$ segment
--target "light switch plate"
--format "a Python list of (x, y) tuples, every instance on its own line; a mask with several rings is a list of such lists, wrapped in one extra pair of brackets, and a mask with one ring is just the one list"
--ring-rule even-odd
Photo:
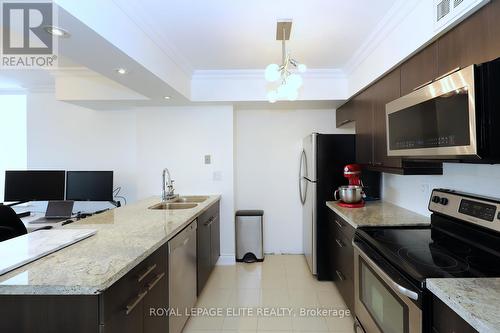
[(221, 181), (222, 179), (222, 172), (220, 171), (214, 171), (213, 174), (213, 180), (216, 181)]
[(211, 164), (211, 155), (205, 155), (204, 158), (204, 163), (208, 165)]

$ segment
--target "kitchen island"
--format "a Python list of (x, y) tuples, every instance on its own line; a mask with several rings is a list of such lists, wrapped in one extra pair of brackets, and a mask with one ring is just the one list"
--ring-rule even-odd
[[(154, 331), (147, 329), (146, 319), (146, 307), (140, 311), (134, 311), (142, 301), (160, 295), (160, 299), (150, 299), (150, 305), (161, 307), (168, 307), (167, 242), (195, 220), (217, 205), (217, 215), (220, 196), (211, 196), (189, 209), (162, 210), (149, 208), (161, 202), (158, 197), (151, 198), (78, 221), (63, 227), (67, 229), (97, 229), (96, 235), (0, 276), (0, 331), (33, 332), (51, 332), (64, 330), (75, 332), (123, 332), (124, 328), (131, 332)], [(159, 323), (159, 319), (152, 321)]]

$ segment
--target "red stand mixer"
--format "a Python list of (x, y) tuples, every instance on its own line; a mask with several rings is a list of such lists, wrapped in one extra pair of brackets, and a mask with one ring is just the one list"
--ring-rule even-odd
[(363, 199), (365, 195), (363, 191), (363, 184), (361, 178), (361, 166), (357, 164), (349, 164), (344, 167), (344, 176), (349, 180), (349, 185), (339, 187), (334, 193), (335, 200), (340, 200), (338, 203), (339, 206), (349, 208), (360, 208), (365, 206), (365, 203)]

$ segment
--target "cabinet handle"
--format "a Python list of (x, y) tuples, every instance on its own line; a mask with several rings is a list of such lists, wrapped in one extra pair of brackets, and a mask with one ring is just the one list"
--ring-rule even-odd
[(346, 247), (345, 246), (345, 245), (341, 240), (337, 239), (335, 239), (336, 242), (340, 248)]
[(373, 165), (376, 166), (383, 166), (383, 162), (374, 162)]
[(344, 276), (340, 271), (336, 270), (336, 273), (337, 275), (341, 281), (345, 281), (345, 277)]
[(163, 271), (160, 275), (159, 273), (154, 280), (148, 284), (148, 290), (151, 291), (156, 285), (165, 275), (165, 274)]
[(211, 225), (215, 220), (215, 217), (213, 216), (203, 225), (207, 226)]
[(344, 226), (343, 222), (341, 222), (337, 220), (335, 220), (335, 222), (339, 228), (343, 228)]
[(140, 274), (138, 278), (138, 282), (140, 282), (149, 275), (152, 271), (156, 269), (157, 265), (158, 264), (154, 264), (150, 266), (144, 271), (144, 272)]
[(126, 306), (126, 315), (129, 315), (133, 310), (142, 300), (147, 294), (148, 292), (149, 291), (145, 290), (144, 291), (137, 295), (137, 296), (131, 303)]

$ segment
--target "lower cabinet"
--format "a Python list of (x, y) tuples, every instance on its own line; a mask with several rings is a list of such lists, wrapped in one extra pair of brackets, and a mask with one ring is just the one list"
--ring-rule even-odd
[(331, 272), (333, 279), (348, 308), (352, 311), (354, 311), (354, 270), (353, 266), (354, 262), (354, 250), (352, 243), (355, 229), (332, 211), (329, 211), (328, 221), (329, 229), (329, 252)]
[(433, 296), (432, 299), (432, 333), (477, 333), (479, 332), (472, 327), (463, 319), (437, 297)]
[(158, 329), (165, 333), (168, 329), (168, 316), (153, 316), (157, 308), (168, 308), (168, 295), (167, 262), (168, 258), (167, 247), (168, 246), (164, 245), (147, 258), (99, 296), (100, 306), (100, 320), (101, 332), (105, 333), (126, 332), (158, 332)]
[(206, 284), (211, 273), (216, 263), (220, 256), (220, 228), (219, 205), (219, 201), (198, 217), (197, 242), (197, 291), (199, 295)]
[(33, 332), (42, 333), (61, 332), (84, 333), (115, 333), (168, 332), (168, 318), (164, 312), (162, 316), (154, 316), (152, 312), (159, 308), (168, 309), (167, 248), (165, 244), (157, 250), (101, 294), (97, 295), (0, 295), (0, 332), (29, 333)]
[[(97, 295), (0, 295), (0, 332), (37, 333), (69, 332), (76, 333), (168, 333), (169, 327), (168, 310), (169, 306), (168, 261), (168, 248), (166, 243), (158, 249), (102, 293)], [(216, 202), (198, 217), (197, 242), (197, 292), (202, 290), (220, 255), (220, 233), (219, 202)]]

